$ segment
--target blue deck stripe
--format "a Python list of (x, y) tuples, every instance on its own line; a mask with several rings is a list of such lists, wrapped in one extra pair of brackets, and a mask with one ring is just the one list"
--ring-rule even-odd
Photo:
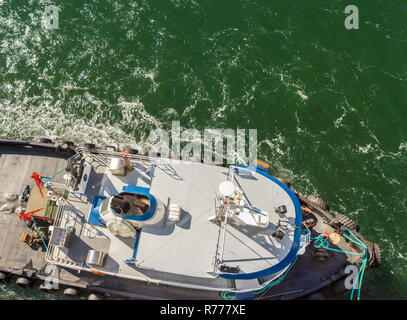
[(107, 198), (104, 196), (94, 196), (88, 218), (88, 223), (99, 226), (106, 227), (106, 226), (101, 219), (100, 214), (100, 207), (103, 200)]
[(126, 263), (134, 263), (135, 261), (136, 256), (139, 244), (140, 237), (141, 233), (141, 230), (137, 230), (136, 233), (136, 238), (134, 247), (133, 252), (132, 258), (130, 259), (125, 260)]
[(285, 185), (274, 177), (258, 169), (242, 165), (236, 165), (236, 167), (240, 167), (246, 169), (256, 172), (271, 180), (281, 187), (290, 197), (294, 204), (295, 210), (295, 224), (297, 228), (294, 232), (294, 238), (292, 246), (289, 252), (285, 258), (277, 264), (269, 268), (255, 272), (250, 273), (230, 274), (221, 273), (220, 276), (225, 279), (240, 279), (244, 280), (251, 279), (256, 279), (262, 277), (268, 276), (276, 273), (284, 269), (293, 262), (296, 257), (298, 253), (301, 236), (302, 214), (301, 206), (298, 199), (292, 191)]

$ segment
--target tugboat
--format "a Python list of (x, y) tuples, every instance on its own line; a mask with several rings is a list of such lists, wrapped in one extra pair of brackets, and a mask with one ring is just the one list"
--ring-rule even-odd
[(25, 142), (3, 137), (0, 141), (0, 244), (0, 278), (4, 281), (14, 274), (21, 285), (32, 285), (33, 281), (40, 281), (42, 290), (63, 289), (66, 295), (90, 294), (89, 300), (112, 296), (121, 298), (148, 299), (294, 299), (310, 297), (323, 289), (330, 291), (345, 285), (347, 277), (352, 277), (351, 298), (360, 298), (361, 281), (366, 268), (379, 266), (381, 258), (380, 247), (364, 238), (359, 232), (359, 226), (344, 214), (331, 215), (325, 201), (314, 195), (305, 197), (287, 181), (269, 174), (268, 164), (259, 160), (250, 165), (221, 166), (182, 160), (178, 156), (169, 159), (138, 154), (137, 150), (129, 149), (119, 152), (113, 147), (98, 148), (92, 144), (77, 146), (71, 142), (54, 143), (47, 138), (36, 142)]

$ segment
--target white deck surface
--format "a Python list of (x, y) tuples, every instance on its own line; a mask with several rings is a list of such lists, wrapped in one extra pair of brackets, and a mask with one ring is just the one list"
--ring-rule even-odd
[[(94, 163), (95, 169), (90, 180), (87, 193), (80, 198), (73, 196), (69, 196), (70, 203), (76, 207), (82, 217), (82, 221), (75, 224), (77, 237), (76, 242), (67, 253), (61, 250), (55, 250), (54, 257), (74, 260), (77, 264), (85, 263), (87, 250), (92, 249), (102, 250), (108, 253), (108, 259), (104, 269), (118, 274), (142, 277), (151, 277), (155, 270), (162, 277), (163, 272), (181, 276), (185, 283), (194, 283), (194, 278), (209, 279), (218, 277), (213, 271), (213, 264), (218, 242), (219, 226), (207, 219), (215, 214), (215, 197), (219, 184), (226, 179), (228, 169), (220, 166), (210, 166), (198, 163), (180, 163), (164, 164), (165, 159), (152, 170), (149, 163), (134, 162), (136, 169), (125, 177), (112, 176), (106, 167), (110, 161), (99, 156)], [(272, 214), (270, 226), (266, 229), (243, 227), (232, 224), (228, 224), (224, 257), (224, 263), (230, 266), (239, 266), (244, 273), (259, 271), (274, 265), (285, 257), (291, 248), (293, 231), (289, 232), (282, 241), (270, 236), (275, 230), (274, 225), (278, 220), (278, 215), (274, 211), (279, 205), (286, 205), (288, 211), (285, 215), (293, 225), (295, 216), (294, 205), (286, 192), (275, 183), (259, 174), (254, 172), (248, 175), (237, 175), (236, 179), (253, 207), (264, 210)], [(98, 195), (111, 196), (122, 191), (122, 187), (129, 184), (150, 188), (150, 193), (165, 204), (178, 203), (182, 209), (181, 220), (175, 223), (168, 220), (156, 226), (142, 228), (136, 259), (136, 266), (127, 264), (123, 261), (132, 257), (135, 239), (115, 237), (104, 227), (91, 226), (86, 223), (93, 196)], [(61, 225), (70, 225), (72, 221), (64, 217)], [(152, 172), (152, 179), (146, 170)], [(227, 283), (222, 278), (220, 283)]]
[(212, 263), (215, 255), (219, 227), (212, 222), (208, 221), (209, 217), (215, 214), (214, 201), (215, 193), (220, 182), (224, 181), (226, 176), (221, 172), (227, 172), (227, 169), (221, 167), (207, 166), (195, 163), (188, 164), (172, 165), (176, 173), (176, 178), (157, 166), (151, 188), (151, 194), (160, 199), (166, 204), (169, 197), (169, 204), (175, 203), (181, 205), (181, 219), (177, 224), (167, 220), (165, 228), (143, 228), (141, 235), (139, 249), (137, 255), (137, 266), (168, 272), (198, 277), (213, 277), (213, 267)]
[(264, 229), (253, 227), (243, 227), (234, 225), (228, 226), (228, 232), (226, 236), (226, 245), (224, 257), (224, 261), (229, 265), (238, 265), (246, 273), (258, 271), (273, 266), (286, 256), (291, 248), (293, 237), (293, 232), (289, 232), (282, 240), (278, 240), (271, 235), (275, 232), (275, 226), (278, 222), (278, 215), (274, 209), (284, 204), (288, 208), (285, 217), (293, 225), (295, 218), (295, 208), (288, 194), (276, 184), (258, 173), (252, 172), (252, 178), (244, 178), (245, 175), (236, 175), (236, 179), (244, 191), (251, 203), (253, 207), (263, 210), (271, 214), (269, 227)]

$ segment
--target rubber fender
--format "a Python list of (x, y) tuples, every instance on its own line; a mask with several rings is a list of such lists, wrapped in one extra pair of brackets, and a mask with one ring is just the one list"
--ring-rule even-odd
[(319, 197), (315, 195), (310, 195), (305, 198), (311, 203), (311, 204), (320, 208), (325, 211), (329, 211), (329, 207), (326, 202)]
[(53, 144), (53, 141), (51, 139), (42, 137), (40, 138), (38, 138), (38, 142), (43, 143), (49, 144)]
[(70, 148), (73, 148), (74, 147), (74, 143), (70, 141), (63, 141), (59, 143), (59, 147), (64, 150), (66, 150)]
[(77, 289), (73, 288), (66, 288), (63, 293), (64, 295), (74, 297), (78, 296), (79, 293)]
[(0, 282), (6, 282), (8, 279), (9, 278), (7, 274), (3, 272), (0, 272)]
[(31, 281), (28, 279), (23, 277), (19, 277), (16, 281), (16, 284), (22, 287), (27, 287), (31, 285)]
[(83, 146), (89, 150), (94, 150), (96, 149), (96, 145), (91, 143), (85, 143)]
[(352, 231), (357, 231), (357, 233), (360, 229), (360, 227), (358, 224), (348, 217), (342, 214), (337, 214), (335, 217), (336, 220), (342, 225)]
[(122, 152), (127, 152), (131, 154), (136, 155), (138, 154), (138, 150), (137, 149), (129, 148), (124, 148)]
[(369, 257), (368, 266), (371, 268), (379, 267), (381, 263), (381, 250), (379, 245), (370, 241), (366, 241), (365, 245), (366, 244), (367, 245), (369, 253)]
[(96, 301), (103, 300), (103, 296), (98, 294), (93, 293), (88, 296), (88, 300)]

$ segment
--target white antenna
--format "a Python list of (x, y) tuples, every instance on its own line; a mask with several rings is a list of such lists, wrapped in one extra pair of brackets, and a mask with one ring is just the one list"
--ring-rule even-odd
[(225, 197), (229, 197), (232, 196), (235, 190), (235, 187), (233, 183), (229, 181), (223, 181), (219, 186), (219, 191), (221, 195)]

